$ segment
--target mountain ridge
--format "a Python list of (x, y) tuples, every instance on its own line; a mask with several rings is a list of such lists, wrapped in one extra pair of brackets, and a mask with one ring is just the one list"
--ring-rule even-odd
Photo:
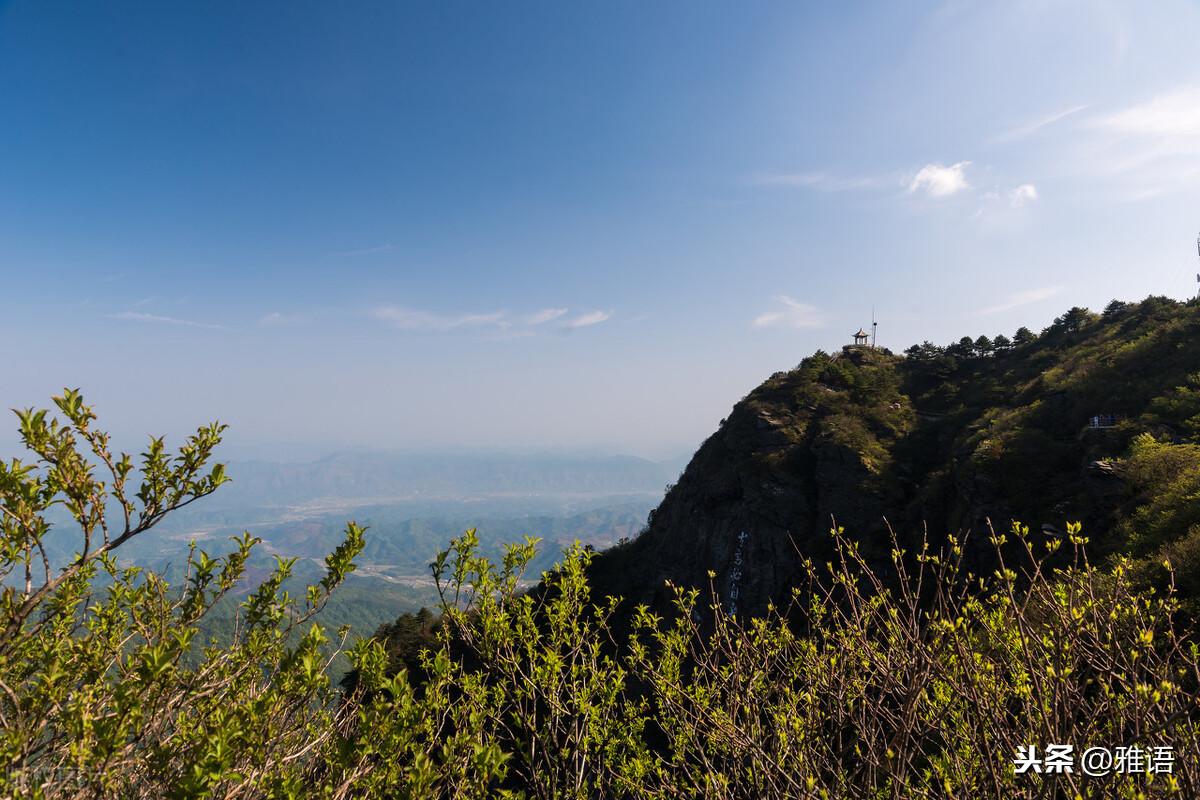
[[(670, 594), (665, 583), (714, 589), (725, 609), (760, 615), (769, 604), (785, 602), (804, 558), (822, 559), (832, 553), (828, 529), (836, 522), (877, 562), (886, 561), (894, 529), (902, 546), (913, 546), (927, 532), (935, 544), (949, 533), (980, 535), (992, 520), (1000, 529), (1017, 519), (1043, 538), (1060, 537), (1068, 522), (1082, 522), (1097, 558), (1124, 552), (1150, 563), (1169, 548), (1192, 541), (1200, 554), (1200, 520), (1181, 497), (1166, 500), (1162, 483), (1136, 477), (1160, 462), (1177, 462), (1177, 481), (1200, 488), (1200, 349), (1200, 304), (1152, 296), (1139, 303), (1111, 302), (1102, 315), (1072, 307), (1038, 336), (1023, 328), (1013, 337), (963, 339), (944, 348), (924, 342), (896, 355), (885, 349), (850, 346), (833, 355), (819, 351), (792, 370), (776, 373), (742, 399), (699, 449), (636, 540), (600, 555), (591, 566), (595, 591), (666, 608)], [(1173, 520), (1154, 538), (1137, 537), (1127, 522), (1158, 502)], [(967, 562), (976, 569), (989, 568), (980, 547)], [(1176, 555), (1192, 556), (1191, 544)]]

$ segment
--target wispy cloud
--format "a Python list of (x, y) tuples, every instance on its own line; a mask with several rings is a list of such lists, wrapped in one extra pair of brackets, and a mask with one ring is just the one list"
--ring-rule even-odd
[(756, 328), (778, 327), (783, 328), (804, 328), (819, 327), (824, 324), (824, 319), (815, 306), (803, 303), (785, 295), (780, 295), (776, 299), (782, 308), (766, 311), (758, 315), (752, 322), (752, 326)]
[[(973, 162), (967, 159), (948, 165), (938, 162), (927, 163), (915, 172), (896, 172), (889, 175), (846, 177), (820, 171), (812, 172), (758, 174), (752, 181), (754, 185), (767, 186), (799, 187), (828, 192), (863, 190), (902, 191), (910, 195), (919, 194), (936, 200), (957, 195), (975, 197), (981, 204), (972, 215), (972, 219), (980, 219), (986, 216), (998, 217), (1006, 214), (1015, 219), (1010, 209), (1019, 209), (1028, 206), (1039, 199), (1039, 191), (1033, 183), (1022, 183), (1009, 189), (976, 190), (968, 180), (967, 169)], [(1037, 122), (1042, 127), (1085, 108), (1081, 105)], [(773, 321), (764, 324), (777, 324), (773, 315), (785, 312), (766, 312), (761, 317)]]
[(298, 324), (304, 321), (303, 317), (293, 314), (287, 314), (279, 312), (272, 312), (265, 315), (258, 320), (259, 327), (277, 327)]
[(970, 165), (971, 161), (961, 161), (948, 166), (937, 163), (930, 163), (921, 168), (913, 178), (908, 187), (908, 193), (923, 192), (931, 197), (938, 198), (950, 196), (969, 187), (965, 173), (966, 167)]
[(1200, 183), (1200, 85), (1191, 85), (1154, 95), (1148, 99), (1106, 114), (1094, 115), (1081, 123), (1067, 159), (1078, 175), (1110, 181), (1119, 188), (1125, 200), (1136, 200), (1154, 196), (1170, 190), (1194, 190)]
[(1087, 109), (1088, 105), (1076, 105), (1034, 120), (1025, 124), (1000, 133), (990, 138), (988, 142), (992, 144), (998, 144), (1025, 138), (1033, 135), (1067, 118)]
[[(397, 306), (381, 306), (370, 310), (368, 315), (378, 321), (400, 330), (419, 332), (445, 333), (472, 330), (485, 332), (490, 339), (504, 340), (526, 338), (547, 330), (567, 331), (597, 325), (612, 318), (613, 311), (598, 310), (582, 313), (568, 319), (569, 308), (546, 308), (531, 312), (515, 314), (502, 310), (485, 313), (446, 314)], [(267, 315), (262, 324), (272, 324), (274, 315)]]
[(756, 186), (799, 187), (833, 192), (863, 190), (880, 188), (896, 184), (895, 179), (878, 176), (841, 176), (827, 172), (817, 172), (785, 173), (767, 173), (755, 175), (751, 179), (751, 183)]
[(529, 325), (534, 326), (541, 325), (559, 318), (567, 314), (568, 308), (547, 308), (528, 315), (524, 318), (524, 322)]
[(226, 326), (221, 325), (146, 313), (128, 311), (106, 315), (111, 319), (166, 324), (213, 329), (222, 329)]
[(1019, 208), (1037, 200), (1039, 196), (1035, 184), (1027, 183), (1018, 186), (1008, 191), (1007, 196), (1009, 204), (1014, 208)]
[(1011, 294), (1003, 301), (997, 304), (982, 309), (977, 313), (984, 314), (992, 314), (999, 313), (1052, 298), (1063, 291), (1063, 286), (1050, 286), (1026, 290)]
[(591, 312), (585, 313), (565, 322), (564, 327), (571, 329), (581, 328), (591, 326), (602, 323), (608, 320), (612, 317), (612, 312), (596, 310)]
[(1150, 100), (1092, 120), (1091, 126), (1120, 134), (1175, 139), (1185, 138), (1191, 140), (1200, 135), (1200, 87), (1188, 87), (1155, 96)]
[(980, 204), (971, 216), (972, 220), (986, 222), (986, 230), (995, 233), (1015, 230), (1019, 228), (1025, 215), (1024, 209), (1038, 201), (1040, 195), (1036, 186), (1031, 183), (1024, 183), (1008, 189), (995, 188), (979, 193)]
[(371, 310), (370, 315), (378, 320), (401, 330), (416, 331), (445, 332), (465, 328), (502, 327), (506, 326), (506, 312), (472, 313), (453, 315), (444, 315), (425, 311), (409, 309), (393, 306), (383, 306)]

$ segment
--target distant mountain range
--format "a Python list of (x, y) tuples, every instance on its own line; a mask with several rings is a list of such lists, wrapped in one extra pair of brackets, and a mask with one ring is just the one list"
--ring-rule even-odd
[[(209, 632), (231, 625), (237, 600), (275, 567), (274, 555), (299, 558), (286, 588), (296, 594), (323, 575), (323, 558), (340, 543), (346, 521), (353, 519), (367, 528), (366, 548), (356, 560), (357, 569), (321, 618), (330, 626), (349, 624), (363, 636), (402, 613), (437, 603), (428, 563), (466, 528), (477, 528), (483, 554), (499, 560), (505, 544), (533, 535), (543, 542), (527, 576), (532, 582), (561, 559), (564, 547), (577, 540), (601, 549), (636, 536), (682, 466), (680, 462), (655, 462), (631, 456), (481, 455), (429, 455), (347, 452), (304, 463), (230, 461), (226, 469), (232, 480), (201, 502), (181, 510), (121, 549), (121, 561), (158, 569), (178, 584), (189, 540), (214, 555), (230, 551), (229, 538), (246, 530), (263, 540), (247, 566), (247, 578), (206, 628)], [(75, 522), (63, 512), (53, 515), (57, 530), (46, 538), (48, 554), (55, 565), (68, 562), (76, 541)]]
[(523, 495), (615, 495), (629, 493), (661, 493), (665, 485), (677, 478), (683, 464), (678, 461), (656, 462), (631, 456), (475, 455), (424, 455), (377, 453), (340, 453), (306, 463), (231, 462), (227, 470), (234, 480), (204, 502), (207, 511), (241, 507), (294, 506), (324, 500), (413, 500), (434, 498), (465, 499), (482, 496)]

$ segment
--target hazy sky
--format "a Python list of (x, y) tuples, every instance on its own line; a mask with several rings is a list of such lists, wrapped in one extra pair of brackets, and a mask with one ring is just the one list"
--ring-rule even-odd
[(877, 310), (880, 343), (892, 347), (1045, 326), (1068, 306), (1194, 292), (1200, 215), (1200, 5), (1180, 2), (828, 3), (62, 3), (0, 2), (0, 406), (43, 404), (64, 385), (81, 386), (117, 433), (179, 433), (214, 416), (232, 424), (231, 441), (243, 449), (287, 441), (321, 446), (594, 448), (659, 457), (690, 451), (757, 382), (819, 348), (836, 349)]

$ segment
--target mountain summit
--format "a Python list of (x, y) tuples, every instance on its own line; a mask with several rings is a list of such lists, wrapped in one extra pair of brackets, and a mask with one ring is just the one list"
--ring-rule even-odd
[[(726, 610), (754, 615), (787, 598), (804, 557), (821, 560), (831, 552), (830, 526), (836, 523), (857, 540), (868, 558), (881, 560), (891, 550), (890, 525), (905, 546), (918, 542), (926, 530), (934, 544), (948, 533), (979, 537), (991, 520), (1001, 530), (1017, 519), (1043, 537), (1061, 536), (1068, 521), (1082, 522), (1094, 556), (1123, 551), (1157, 564), (1165, 552), (1181, 563), (1181, 581), (1191, 579), (1190, 553), (1200, 553), (1200, 512), (1187, 499), (1200, 482), (1200, 304), (1153, 297), (1135, 305), (1114, 301), (1100, 314), (1073, 307), (1038, 336), (1023, 328), (1013, 336), (965, 338), (949, 346), (915, 345), (900, 356), (883, 349), (851, 345), (838, 354), (815, 353), (793, 370), (776, 373), (739, 402), (700, 448), (636, 539), (595, 559), (592, 578), (598, 591), (664, 608), (670, 592), (664, 583), (715, 589)], [(1142, 523), (1134, 535), (1127, 523), (1136, 518)]]

